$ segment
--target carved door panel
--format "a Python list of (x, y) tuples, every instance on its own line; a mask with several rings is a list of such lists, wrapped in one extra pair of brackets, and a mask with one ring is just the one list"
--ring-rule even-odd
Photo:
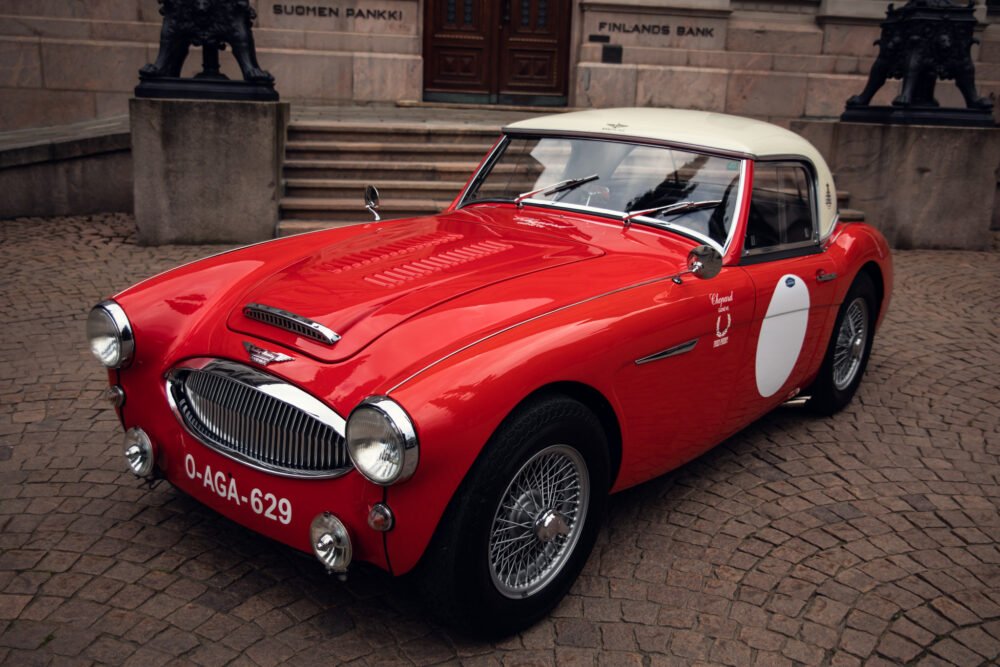
[(549, 105), (566, 104), (569, 31), (571, 9), (569, 0), (426, 0), (424, 59), (425, 99), (429, 101)]
[(501, 16), (500, 25), (498, 90), (500, 103), (511, 104), (552, 103), (548, 98), (562, 96), (565, 104), (570, 11), (569, 0), (502, 0), (499, 4), (503, 11), (510, 12)]
[(487, 93), (495, 87), (495, 68), (491, 60), (498, 37), (496, 26), (496, 2), (489, 0), (426, 0), (427, 20), (425, 24), (424, 83), (426, 92), (449, 94)]

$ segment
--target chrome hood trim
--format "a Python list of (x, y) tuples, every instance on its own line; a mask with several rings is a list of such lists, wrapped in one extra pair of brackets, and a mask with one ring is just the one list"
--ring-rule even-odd
[(243, 310), (244, 315), (249, 318), (308, 337), (328, 345), (333, 345), (340, 340), (341, 336), (324, 325), (302, 316), (288, 311), (258, 303), (250, 303), (245, 306)]

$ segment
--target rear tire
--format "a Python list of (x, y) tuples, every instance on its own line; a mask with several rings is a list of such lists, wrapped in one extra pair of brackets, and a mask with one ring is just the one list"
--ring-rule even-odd
[(851, 286), (837, 314), (827, 351), (818, 375), (810, 389), (811, 396), (807, 403), (808, 408), (819, 415), (831, 415), (841, 410), (850, 402), (858, 388), (867, 366), (874, 336), (874, 326), (879, 306), (875, 288), (870, 277), (865, 273), (860, 273)]
[(506, 636), (532, 625), (559, 603), (577, 577), (592, 550), (603, 515), (609, 482), (608, 444), (599, 420), (583, 404), (562, 395), (551, 395), (532, 402), (514, 411), (495, 432), (452, 500), (421, 563), (417, 581), (431, 612), (446, 624), (477, 637), (492, 638)]

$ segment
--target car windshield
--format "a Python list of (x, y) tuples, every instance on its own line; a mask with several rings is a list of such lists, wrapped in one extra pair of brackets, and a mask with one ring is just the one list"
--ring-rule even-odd
[[(480, 202), (511, 202), (587, 210), (605, 215), (611, 214), (630, 222), (673, 228), (679, 227), (724, 246), (729, 235), (740, 190), (741, 161), (673, 148), (592, 139), (510, 136), (500, 149), (501, 153), (473, 183), (462, 200), (462, 206)], [(640, 211), (648, 211), (643, 215), (634, 215)]]

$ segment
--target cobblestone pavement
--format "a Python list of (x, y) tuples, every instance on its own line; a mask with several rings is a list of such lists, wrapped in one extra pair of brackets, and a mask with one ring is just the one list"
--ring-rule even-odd
[(521, 635), (491, 646), (471, 642), (430, 624), (410, 590), (376, 571), (355, 571), (345, 585), (325, 575), (315, 561), (245, 530), (162, 484), (150, 492), (123, 470), (120, 427), (101, 399), (105, 377), (84, 346), (84, 320), (90, 304), (143, 277), (218, 249), (206, 247), (138, 248), (129, 236), (129, 217), (0, 222), (0, 509), (0, 662), (12, 664), (272, 664), (401, 663), (668, 665), (691, 663), (784, 665), (995, 664), (1000, 652), (1000, 373), (1000, 253), (898, 252), (897, 294), (887, 322), (877, 338), (870, 370), (853, 405), (833, 419), (813, 419), (794, 408), (780, 409), (681, 470), (615, 497), (594, 555), (572, 592), (551, 617)]

